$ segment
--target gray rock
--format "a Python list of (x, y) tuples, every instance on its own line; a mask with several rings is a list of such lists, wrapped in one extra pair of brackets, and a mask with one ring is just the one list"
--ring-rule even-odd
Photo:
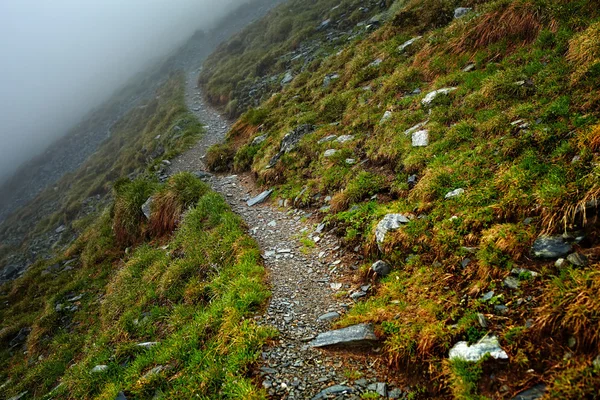
[(378, 382), (371, 385), (369, 385), (368, 389), (373, 391), (377, 393), (380, 396), (386, 398), (388, 395), (387, 388), (387, 384), (383, 382)]
[(91, 369), (90, 372), (91, 373), (100, 373), (105, 371), (108, 370), (109, 367), (106, 365), (97, 365)]
[(147, 379), (153, 376), (158, 374), (167, 369), (165, 366), (159, 365), (153, 368), (145, 374), (144, 373), (143, 378)]
[(352, 135), (341, 135), (335, 140), (339, 143), (344, 143), (350, 141), (354, 139), (354, 136)]
[(428, 93), (421, 101), (422, 105), (426, 107), (431, 106), (434, 101), (438, 96), (442, 95), (446, 95), (453, 91), (457, 89), (456, 87), (446, 87), (448, 88), (444, 88), (438, 89)]
[(383, 61), (383, 60), (379, 58), (375, 60), (368, 65), (371, 67), (378, 67)]
[(429, 131), (427, 130), (421, 130), (414, 132), (412, 135), (412, 146), (415, 147), (423, 147), (428, 146), (429, 142)]
[(450, 349), (449, 356), (450, 360), (459, 359), (467, 361), (476, 362), (483, 358), (486, 354), (490, 354), (491, 357), (495, 359), (508, 359), (508, 355), (500, 346), (496, 336), (486, 336), (477, 343), (470, 346), (464, 341), (459, 342)]
[(293, 80), (293, 76), (291, 72), (289, 71), (287, 71), (285, 75), (282, 79), (280, 83), (282, 84), (280, 85), (286, 85), (288, 84)]
[(398, 47), (398, 51), (401, 52), (403, 52), (410, 46), (418, 40), (422, 38), (422, 36), (417, 36), (405, 42)]
[(371, 344), (377, 340), (372, 324), (359, 324), (344, 328), (321, 333), (313, 340), (309, 343), (313, 347), (342, 346), (358, 346)]
[(116, 398), (114, 399), (117, 400), (127, 400), (127, 398), (124, 393), (124, 391), (123, 393), (122, 391), (118, 393)]
[(409, 218), (402, 214), (387, 214), (377, 225), (375, 234), (378, 245), (381, 250), (381, 245), (384, 243), (386, 234), (397, 230), (404, 225), (410, 222)]
[(460, 196), (463, 194), (464, 194), (465, 190), (462, 188), (458, 188), (449, 192), (445, 195), (445, 199), (448, 199)]
[(467, 65), (461, 70), (464, 72), (469, 72), (473, 71), (476, 67), (477, 66), (473, 63), (471, 63)]
[(55, 229), (55, 233), (59, 234), (65, 231), (66, 230), (66, 226), (64, 225), (60, 225), (59, 227)]
[(24, 327), (23, 329), (22, 327), (14, 338), (10, 340), (9, 345), (11, 348), (24, 344), (32, 329), (32, 328), (28, 327)]
[(391, 399), (398, 399), (402, 397), (403, 393), (400, 389), (396, 388), (394, 388), (388, 392), (388, 398)]
[(312, 400), (316, 400), (328, 398), (332, 395), (346, 394), (350, 394), (354, 392), (354, 389), (350, 387), (342, 385), (334, 385), (323, 390), (313, 397)]
[(379, 122), (379, 124), (383, 124), (387, 121), (392, 117), (392, 112), (390, 111), (385, 111), (382, 117)]
[(337, 137), (337, 135), (329, 135), (323, 138), (318, 141), (318, 144), (320, 144), (331, 141), (335, 140)]
[(142, 211), (146, 219), (150, 219), (151, 214), (151, 210), (153, 199), (152, 197), (149, 197), (144, 203), (141, 208)]
[(379, 260), (372, 264), (371, 269), (374, 272), (380, 277), (384, 277), (388, 275), (391, 271), (391, 266), (387, 263), (381, 260)]
[(352, 300), (357, 301), (361, 298), (365, 297), (368, 294), (364, 291), (356, 291), (351, 294), (350, 297)]
[(541, 399), (544, 395), (546, 391), (546, 385), (542, 384), (538, 384), (529, 389), (528, 389), (517, 394), (512, 400), (534, 400)]
[(482, 302), (483, 301), (487, 301), (491, 299), (494, 295), (494, 291), (490, 291), (486, 293), (481, 297)]
[(251, 146), (255, 146), (261, 144), (267, 139), (267, 135), (265, 134), (266, 135), (262, 135), (255, 137), (251, 143)]
[(331, 157), (337, 153), (337, 150), (333, 149), (329, 149), (324, 152), (323, 156), (327, 158)]
[(335, 80), (339, 79), (339, 75), (336, 73), (332, 73), (334, 74), (330, 74), (326, 75), (323, 81), (323, 87), (326, 88), (330, 85), (333, 80)]
[(247, 201), (247, 205), (250, 207), (261, 203), (265, 201), (270, 195), (273, 191), (274, 190), (266, 190), (260, 194), (255, 197), (252, 198)]
[(577, 252), (570, 254), (567, 257), (567, 261), (574, 266), (579, 267), (586, 267), (588, 264), (588, 258), (583, 255)]
[(418, 131), (430, 121), (428, 120), (419, 123), (408, 129), (404, 132), (406, 136), (413, 134), (413, 133)]
[(414, 175), (409, 176), (407, 180), (407, 185), (408, 183), (409, 189), (413, 189), (417, 182), (417, 175), (412, 174)]
[(495, 305), (494, 308), (495, 311), (501, 314), (505, 314), (508, 310), (508, 306), (507, 308), (505, 305)]
[(318, 317), (318, 320), (321, 321), (332, 321), (337, 319), (341, 316), (340, 315), (338, 312), (332, 311), (334, 312), (329, 312), (322, 315)]
[(531, 251), (533, 256), (537, 258), (557, 258), (565, 256), (570, 253), (572, 246), (568, 243), (560, 236), (539, 236), (535, 241), (532, 247)]
[(471, 11), (472, 11), (472, 8), (468, 7), (459, 7), (454, 10), (454, 18), (456, 19), (461, 18), (467, 14)]
[(280, 148), (278, 153), (273, 156), (269, 162), (267, 168), (272, 168), (283, 154), (288, 153), (293, 150), (304, 136), (314, 131), (315, 127), (316, 126), (308, 124), (304, 124), (297, 127), (285, 135), (282, 140), (280, 144)]
[(520, 283), (518, 279), (514, 277), (510, 276), (504, 279), (503, 284), (507, 287), (514, 290), (518, 289)]

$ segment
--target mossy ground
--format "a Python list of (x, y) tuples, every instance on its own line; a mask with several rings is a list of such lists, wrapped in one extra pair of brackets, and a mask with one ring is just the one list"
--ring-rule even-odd
[[(595, 326), (600, 322), (600, 300), (591, 294), (598, 283), (597, 210), (582, 211), (600, 194), (598, 162), (600, 158), (599, 65), (598, 9), (591, 2), (551, 0), (443, 1), (397, 1), (388, 10), (388, 21), (376, 31), (316, 60), (286, 87), (240, 118), (228, 135), (228, 145), (237, 152), (238, 165), (250, 169), (260, 184), (275, 185), (278, 196), (293, 200), (303, 189), (304, 204), (321, 207), (324, 196), (332, 196), (331, 208), (323, 213), (324, 220), (352, 247), (359, 245), (369, 262), (382, 257), (394, 265), (394, 272), (377, 285), (376, 296), (356, 305), (339, 325), (368, 321), (376, 322), (385, 340), (387, 358), (401, 373), (408, 364), (421, 382), (427, 377), (427, 396), (506, 396), (539, 381), (546, 382), (551, 398), (580, 398), (598, 393), (600, 377), (591, 362), (600, 352)], [(533, 259), (528, 251), (538, 234), (580, 231), (586, 238), (576, 248), (590, 259), (588, 267), (556, 269), (553, 262)], [(490, 331), (499, 336), (511, 359), (507, 367), (488, 361), (478, 369), (446, 364), (449, 348), (459, 340), (475, 340)], [(389, 236), (381, 251), (375, 243), (374, 227), (384, 214), (397, 211), (415, 217), (406, 227)], [(317, 125), (317, 131), (304, 137), (293, 152), (283, 155), (275, 167), (266, 168), (285, 134), (304, 122)], [(520, 276), (519, 290), (506, 289), (502, 282), (516, 266), (541, 272), (540, 277)], [(413, 148), (407, 129), (424, 122), (429, 134), (429, 146)], [(233, 79), (228, 69), (215, 67), (200, 78), (210, 92), (212, 79)], [(458, 88), (426, 107), (421, 102), (429, 91), (445, 87)], [(262, 37), (266, 28), (255, 27), (241, 34), (247, 43)], [(452, 12), (458, 6), (475, 6), (475, 11), (453, 21)], [(354, 135), (348, 142), (318, 142), (329, 135)], [(223, 50), (212, 58), (213, 65), (225, 65), (231, 58)], [(253, 138), (266, 132), (267, 140), (248, 151)], [(445, 199), (445, 194), (460, 187), (466, 191), (461, 196)], [(477, 312), (487, 315), (488, 328), (479, 327)], [(416, 36), (423, 36), (401, 52), (397, 47)], [(493, 289), (493, 300), (481, 301), (481, 295)], [(255, 59), (239, 53), (249, 69)], [(504, 304), (509, 308), (506, 314), (499, 313), (494, 306)], [(328, 17), (327, 13), (313, 16), (313, 24)], [(326, 78), (335, 72), (340, 77), (324, 85)], [(418, 176), (414, 187), (406, 181), (413, 174)], [(327, 149), (338, 150), (332, 157), (323, 157)], [(389, 120), (380, 122), (386, 110), (392, 112)], [(568, 347), (570, 337), (577, 345)]]

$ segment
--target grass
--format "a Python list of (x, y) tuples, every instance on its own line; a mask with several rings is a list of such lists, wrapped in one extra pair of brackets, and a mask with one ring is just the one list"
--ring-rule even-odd
[[(392, 263), (394, 272), (377, 284), (375, 294), (354, 307), (337, 326), (373, 321), (385, 341), (384, 357), (405, 376), (406, 364), (429, 383), (414, 397), (450, 396), (468, 398), (507, 396), (487, 378), (489, 369), (513, 394), (533, 383), (519, 379), (533, 368), (535, 380), (546, 382), (557, 397), (569, 398), (569, 389), (584, 397), (596, 389), (590, 361), (598, 352), (595, 299), (598, 245), (597, 209), (592, 205), (598, 196), (599, 123), (598, 68), (598, 12), (585, 1), (540, 0), (448, 1), (394, 1), (382, 26), (314, 59), (310, 66), (300, 67), (290, 62), (268, 67), (278, 46), (256, 46), (268, 29), (257, 24), (213, 54), (200, 79), (215, 105), (240, 100), (243, 92), (260, 79), (252, 73), (234, 74), (231, 66), (243, 59), (250, 70), (259, 58), (262, 77), (278, 76), (290, 68), (296, 77), (288, 87), (269, 86), (259, 106), (244, 113), (228, 134), (227, 145), (235, 150), (240, 170), (250, 170), (260, 184), (275, 186), (278, 195), (293, 200), (304, 187), (302, 207), (332, 206), (319, 212), (348, 248), (361, 247), (367, 265), (380, 258)], [(566, 231), (586, 237), (575, 249), (591, 257), (589, 266), (557, 270), (552, 261), (534, 260), (528, 250), (539, 234), (560, 234)], [(509, 354), (508, 369), (487, 362), (483, 365), (450, 365), (445, 361), (450, 347), (459, 340), (474, 341), (489, 332), (496, 334)], [(265, 168), (278, 149), (284, 135), (303, 122), (317, 127), (272, 168)], [(374, 240), (375, 227), (385, 214), (394, 212), (411, 216), (411, 223), (388, 235), (381, 249)], [(429, 131), (429, 146), (416, 148), (404, 131), (420, 123)], [(509, 290), (502, 284), (513, 268), (526, 268), (541, 274), (535, 278), (521, 273), (519, 290)], [(458, 88), (426, 108), (420, 102), (429, 91), (449, 86)], [(458, 20), (451, 17), (456, 6), (475, 7), (473, 12)], [(320, 4), (305, 8), (314, 11), (313, 25), (317, 27), (324, 14)], [(353, 135), (351, 142), (318, 142), (329, 136)], [(258, 148), (248, 147), (259, 130), (268, 137)], [(568, 362), (562, 359), (570, 337), (577, 343)], [(424, 36), (400, 54), (398, 46), (419, 35)], [(461, 196), (445, 199), (446, 194), (460, 187), (465, 190)], [(487, 316), (488, 328), (480, 327), (477, 313)], [(316, 31), (298, 42), (298, 46), (320, 36)], [(322, 82), (334, 72), (340, 76), (325, 87)], [(243, 83), (233, 89), (224, 83), (241, 79)], [(494, 291), (491, 301), (481, 301), (483, 293)], [(392, 112), (388, 122), (379, 122), (385, 111)], [(327, 149), (338, 150), (331, 158), (322, 157)], [(331, 196), (331, 204), (313, 199)], [(272, 22), (286, 13), (269, 15)], [(348, 20), (357, 17), (348, 7)], [(377, 59), (383, 60), (376, 68), (371, 63)], [(471, 72), (462, 70), (473, 63)], [(347, 157), (357, 162), (348, 166)]]

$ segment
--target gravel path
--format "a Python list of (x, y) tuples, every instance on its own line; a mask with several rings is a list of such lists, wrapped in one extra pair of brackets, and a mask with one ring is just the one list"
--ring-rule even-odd
[[(361, 290), (361, 283), (352, 283), (352, 274), (358, 266), (358, 256), (343, 250), (335, 237), (320, 231), (317, 221), (304, 211), (285, 207), (280, 201), (277, 206), (271, 202), (250, 207), (245, 202), (260, 192), (253, 184), (249, 176), (211, 176), (204, 178), (215, 190), (225, 196), (232, 209), (246, 221), (251, 234), (259, 243), (271, 281), (272, 298), (265, 315), (256, 317), (258, 323), (276, 327), (281, 334), (272, 345), (264, 349), (258, 378), (273, 399), (359, 398), (362, 392), (376, 390), (375, 384), (379, 382), (378, 391), (387, 390), (389, 398), (404, 398), (407, 394), (388, 384), (393, 380), (377, 355), (377, 348), (366, 351), (339, 351), (314, 349), (306, 343), (320, 333), (330, 329), (332, 321), (318, 318), (333, 311), (343, 315), (354, 302), (346, 294)], [(173, 160), (168, 172), (191, 171), (195, 172), (205, 170), (202, 160), (208, 146), (223, 140), (230, 124), (205, 103), (195, 83), (195, 74), (189, 74), (187, 105), (207, 127), (207, 132), (195, 147)], [(301, 237), (309, 237), (317, 241), (314, 246), (302, 244)], [(328, 389), (338, 393), (325, 394), (321, 391)]]

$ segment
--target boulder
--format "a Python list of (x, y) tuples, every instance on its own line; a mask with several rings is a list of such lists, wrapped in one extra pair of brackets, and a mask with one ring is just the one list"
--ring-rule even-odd
[(274, 190), (267, 190), (252, 198), (247, 201), (247, 205), (250, 207), (263, 202), (268, 198), (273, 191)]
[(408, 40), (399, 46), (398, 49), (399, 52), (403, 52), (410, 46), (418, 40), (422, 38), (422, 36), (418, 36)]
[(572, 246), (564, 240), (564, 238), (560, 236), (548, 236), (542, 235), (536, 239), (531, 249), (532, 255), (537, 258), (545, 258), (547, 259), (563, 257), (570, 253)]
[(372, 264), (371, 269), (374, 272), (380, 277), (384, 277), (388, 275), (391, 271), (391, 266), (387, 263), (381, 260), (379, 260)]
[(415, 147), (423, 147), (428, 146), (429, 142), (429, 131), (427, 130), (421, 130), (414, 132), (412, 135), (412, 146)]
[(454, 10), (454, 18), (456, 19), (464, 17), (467, 14), (471, 11), (472, 11), (472, 8), (468, 7), (459, 7)]
[(433, 102), (438, 96), (442, 95), (446, 95), (453, 91), (457, 89), (456, 87), (446, 87), (448, 88), (444, 88), (438, 89), (428, 93), (421, 101), (422, 105), (426, 107), (431, 106)]
[(410, 221), (408, 217), (402, 214), (387, 214), (377, 225), (375, 234), (378, 246), (379, 246), (381, 250), (381, 245), (385, 242), (385, 237), (388, 232), (395, 231)]
[(450, 349), (449, 356), (450, 360), (458, 359), (466, 361), (477, 362), (487, 354), (488, 354), (495, 359), (508, 359), (508, 355), (500, 346), (496, 336), (486, 336), (476, 343), (470, 346), (464, 341), (459, 342)]
[(354, 346), (369, 345), (378, 340), (374, 332), (373, 326), (370, 324), (359, 324), (344, 328), (321, 333), (308, 344), (313, 347), (344, 346)]
[(141, 207), (141, 209), (146, 219), (150, 219), (151, 213), (151, 208), (153, 200), (152, 196), (151, 198), (150, 196), (144, 203)]

